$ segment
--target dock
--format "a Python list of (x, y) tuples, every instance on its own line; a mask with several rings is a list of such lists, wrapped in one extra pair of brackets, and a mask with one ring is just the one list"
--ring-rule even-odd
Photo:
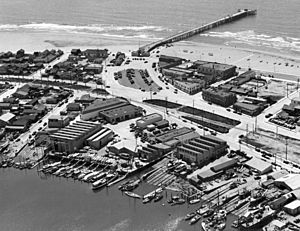
[(243, 9), (245, 10), (239, 10), (238, 12), (231, 15), (226, 16), (222, 18), (207, 24), (182, 32), (179, 33), (171, 36), (146, 45), (139, 48), (138, 53), (142, 55), (144, 54), (148, 54), (153, 50), (158, 47), (164, 45), (180, 41), (191, 37), (209, 30), (225, 24), (233, 22), (245, 17), (255, 15), (257, 11), (255, 10)]

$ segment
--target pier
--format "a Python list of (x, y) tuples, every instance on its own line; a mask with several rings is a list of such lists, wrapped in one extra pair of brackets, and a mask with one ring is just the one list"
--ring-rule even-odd
[(245, 10), (240, 10), (236, 13), (232, 15), (227, 16), (210, 23), (203, 25), (199, 27), (195, 28), (176, 34), (164, 39), (148, 44), (138, 49), (138, 54), (142, 56), (148, 54), (154, 49), (158, 47), (163, 45), (180, 41), (191, 37), (201, 33), (217, 27), (221, 25), (235, 21), (248, 16), (255, 15), (256, 15), (256, 10), (252, 10), (244, 9)]

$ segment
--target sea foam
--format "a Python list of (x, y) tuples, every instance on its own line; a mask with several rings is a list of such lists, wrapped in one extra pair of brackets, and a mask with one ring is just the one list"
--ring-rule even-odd
[(246, 30), (248, 31), (232, 32), (211, 32), (203, 34), (200, 34), (200, 36), (211, 37), (222, 38), (230, 40), (229, 42), (226, 42), (226, 44), (230, 44), (241, 43), (254, 46), (263, 46), (271, 48), (279, 49), (287, 49), (296, 51), (300, 51), (300, 38), (289, 37), (281, 36), (277, 36), (277, 37), (265, 34), (258, 34), (256, 33), (252, 30)]

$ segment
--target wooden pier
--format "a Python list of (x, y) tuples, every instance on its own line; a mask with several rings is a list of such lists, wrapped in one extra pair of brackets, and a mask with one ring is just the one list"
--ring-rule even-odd
[(190, 30), (184, 31), (164, 39), (148, 44), (144, 46), (139, 49), (138, 53), (142, 55), (148, 53), (154, 49), (158, 47), (163, 45), (180, 41), (191, 37), (201, 33), (208, 30), (212, 29), (224, 24), (230, 23), (232, 22), (248, 16), (255, 15), (256, 15), (256, 10), (252, 10), (244, 9), (245, 10), (240, 10), (236, 13), (235, 14), (224, 17), (215, 21)]

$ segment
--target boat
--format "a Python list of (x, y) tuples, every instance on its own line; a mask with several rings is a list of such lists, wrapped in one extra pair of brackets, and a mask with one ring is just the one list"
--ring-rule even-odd
[(142, 204), (145, 204), (151, 202), (152, 199), (149, 197), (145, 197), (142, 202), (144, 203)]
[(161, 194), (159, 194), (155, 196), (154, 201), (155, 202), (156, 202), (160, 201), (163, 197), (163, 195)]
[(208, 209), (203, 215), (203, 217), (208, 217), (212, 215), (213, 215), (214, 211), (213, 209)]
[(103, 178), (105, 179), (101, 179), (93, 183), (92, 184), (92, 189), (94, 190), (98, 190), (107, 185), (107, 179)]
[(201, 218), (202, 217), (198, 214), (197, 214), (191, 219), (190, 224), (191, 225), (192, 225), (198, 222)]
[(201, 226), (204, 231), (208, 231), (208, 229), (205, 222), (201, 222)]
[(240, 208), (248, 202), (249, 201), (245, 199), (245, 200), (238, 201), (238, 202), (235, 207), (234, 210), (235, 208), (235, 210)]
[(191, 200), (190, 199), (189, 204), (195, 204), (200, 202), (202, 200), (199, 198)]
[(140, 199), (141, 199), (141, 196), (135, 193), (127, 191), (123, 192), (128, 196), (133, 198)]
[(117, 179), (119, 175), (117, 173), (113, 173), (111, 174), (107, 174), (106, 178), (107, 180), (107, 185)]
[(192, 212), (188, 214), (187, 214), (184, 219), (186, 220), (190, 220), (191, 219), (196, 215), (197, 215), (197, 212)]
[(226, 223), (222, 222), (224, 223), (222, 223), (217, 226), (217, 230), (224, 230), (226, 226)]
[(180, 199), (173, 201), (173, 204), (172, 202), (171, 206), (183, 204), (185, 203), (185, 200), (181, 198)]

